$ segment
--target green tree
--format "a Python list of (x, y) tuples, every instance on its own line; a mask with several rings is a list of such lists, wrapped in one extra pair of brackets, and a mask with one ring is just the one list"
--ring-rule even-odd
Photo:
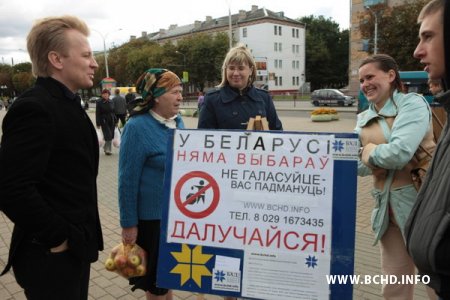
[(35, 79), (33, 75), (32, 74), (32, 67), (31, 63), (27, 62), (23, 62), (25, 63), (20, 63), (15, 65), (12, 67), (13, 71), (12, 81), (16, 94), (20, 94), (29, 88), (33, 86)]
[(374, 14), (377, 14), (378, 18), (377, 43), (378, 53), (386, 53), (393, 57), (397, 62), (401, 71), (406, 71), (417, 70), (422, 68), (418, 60), (413, 57), (413, 53), (417, 45), (418, 40), (419, 24), (417, 24), (417, 17), (422, 7), (430, 0), (421, 0), (413, 1), (411, 0), (399, 6), (389, 7), (384, 4), (381, 4), (371, 7), (372, 13), (368, 10), (360, 14), (360, 29), (362, 38), (370, 41), (369, 53), (373, 53), (375, 19)]
[(349, 37), (349, 30), (340, 31), (339, 24), (335, 22), (330, 18), (326, 19), (323, 16), (315, 17), (311, 15), (299, 19), (300, 22), (306, 24), (305, 70), (306, 81), (311, 83), (311, 90), (327, 87), (342, 88), (348, 84), (348, 79)]
[(1, 96), (12, 96), (13, 94), (14, 88), (12, 82), (12, 77), (13, 71), (11, 66), (6, 64), (0, 64), (0, 80), (1, 92)]
[[(178, 44), (178, 52), (183, 53), (186, 57), (186, 70), (189, 71), (189, 78), (190, 84), (194, 86), (198, 91), (203, 91), (206, 83), (211, 83), (213, 86), (221, 80), (221, 65), (229, 47), (228, 36), (226, 33), (219, 33), (212, 37), (210, 35), (202, 34), (195, 35), (181, 40)], [(183, 55), (178, 54), (182, 63), (184, 59)]]
[(35, 80), (32, 74), (31, 68), (31, 63), (26, 62), (24, 63), (20, 63), (13, 66), (8, 65), (4, 64), (0, 64), (0, 86), (6, 86), (6, 90), (2, 89), (3, 96), (7, 96), (11, 97), (19, 95), (34, 84)]

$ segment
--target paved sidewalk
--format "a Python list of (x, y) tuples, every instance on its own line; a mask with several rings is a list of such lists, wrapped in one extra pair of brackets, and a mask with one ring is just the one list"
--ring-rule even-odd
[[(105, 251), (101, 253), (99, 261), (92, 265), (89, 299), (101, 300), (118, 299), (146, 299), (142, 291), (131, 292), (126, 280), (113, 273), (105, 270), (103, 263), (111, 248), (121, 241), (117, 201), (117, 173), (118, 151), (114, 148), (114, 154), (110, 156), (100, 155), (100, 167), (98, 181), (99, 207), (105, 242)], [(373, 238), (370, 227), (370, 218), (373, 202), (369, 193), (371, 186), (371, 178), (358, 178), (355, 263), (355, 274), (368, 275), (380, 274), (379, 249), (372, 246)], [(311, 122), (308, 118), (288, 117), (281, 117), (285, 130), (313, 132), (352, 132), (356, 120), (344, 118), (338, 121), (330, 122)], [(10, 273), (0, 278), (0, 300), (19, 299), (25, 299), (22, 289), (16, 284), (11, 271)], [(6, 261), (12, 228), (11, 222), (0, 212), (0, 270), (4, 266)], [(381, 285), (354, 285), (354, 298), (356, 300), (369, 300), (382, 299), (380, 293)], [(188, 292), (176, 291), (173, 299), (180, 300), (197, 300), (197, 295)], [(416, 289), (415, 300), (427, 299), (424, 288), (421, 284)], [(184, 117), (187, 128), (195, 128), (197, 119)], [(222, 299), (222, 297), (205, 295), (205, 299), (211, 300)], [(5, 114), (3, 109), (0, 113), (0, 124)], [(95, 117), (91, 110), (90, 117)]]

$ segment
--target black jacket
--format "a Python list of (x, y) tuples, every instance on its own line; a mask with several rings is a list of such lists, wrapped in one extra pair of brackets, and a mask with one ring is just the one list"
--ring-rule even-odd
[(435, 151), (433, 161), (427, 172), (427, 175), (406, 225), (405, 234), (408, 250), (421, 274), (430, 276), (431, 280), (429, 284), (445, 300), (450, 299), (450, 121), (450, 92), (449, 88), (450, 78), (450, 0), (447, 0), (444, 14), (444, 35), (446, 75), (443, 79), (444, 88), (447, 92), (436, 98), (447, 111), (447, 121)]
[(258, 89), (252, 86), (241, 94), (238, 90), (234, 89), (229, 86), (225, 86), (217, 90), (211, 91), (206, 94), (200, 111), (200, 115), (198, 123), (198, 128), (209, 129), (246, 129), (249, 118), (253, 118), (257, 115), (267, 118), (270, 130), (282, 130), (282, 124), (277, 115), (271, 96), (266, 90)]
[(32, 239), (49, 248), (59, 245), (68, 238), (69, 252), (82, 261), (92, 262), (98, 260), (98, 251), (103, 249), (103, 243), (97, 203), (97, 190), (96, 181), (99, 159), (99, 148), (95, 129), (86, 113), (79, 104), (79, 99), (60, 83), (52, 78), (38, 78), (35, 86), (20, 96), (9, 109), (3, 121), (3, 133), (0, 150), (0, 208), (15, 225), (10, 250), (10, 256), (6, 271), (14, 259), (14, 252), (23, 241)]
[(114, 104), (112, 100), (104, 101), (102, 98), (97, 101), (96, 106), (96, 125), (101, 127), (104, 137), (105, 141), (111, 141), (114, 137), (114, 132), (116, 121), (116, 117), (114, 111)]

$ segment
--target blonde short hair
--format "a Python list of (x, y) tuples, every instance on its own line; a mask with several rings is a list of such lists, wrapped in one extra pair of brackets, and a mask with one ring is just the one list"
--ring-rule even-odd
[(250, 51), (242, 43), (230, 49), (225, 58), (222, 67), (222, 80), (218, 87), (222, 87), (229, 84), (227, 78), (226, 73), (228, 65), (232, 63), (242, 64), (245, 63), (250, 67), (252, 71), (248, 81), (247, 86), (251, 86), (256, 79), (256, 64), (252, 55)]
[(436, 13), (441, 10), (441, 21), (443, 24), (443, 19), (445, 4), (445, 0), (433, 0), (429, 2), (422, 8), (422, 9), (417, 19), (418, 23), (421, 23), (425, 17)]
[(65, 32), (72, 29), (78, 31), (87, 37), (91, 33), (85, 22), (74, 16), (64, 15), (66, 16), (54, 17), (49, 17), (37, 20), (35, 22), (27, 37), (27, 47), (32, 63), (32, 71), (35, 76), (48, 77), (50, 76), (48, 53), (51, 51), (57, 51), (67, 55), (68, 51), (68, 44), (66, 40)]

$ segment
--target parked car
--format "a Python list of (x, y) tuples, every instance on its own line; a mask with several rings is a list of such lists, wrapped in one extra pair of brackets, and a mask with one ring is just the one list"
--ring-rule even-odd
[(95, 103), (101, 98), (97, 96), (92, 96), (94, 97), (89, 98), (89, 102), (91, 103)]
[(345, 95), (344, 93), (337, 89), (320, 89), (312, 92), (311, 97), (311, 102), (314, 106), (327, 105), (332, 105), (345, 106), (343, 105), (352, 106), (355, 102), (355, 97)]

